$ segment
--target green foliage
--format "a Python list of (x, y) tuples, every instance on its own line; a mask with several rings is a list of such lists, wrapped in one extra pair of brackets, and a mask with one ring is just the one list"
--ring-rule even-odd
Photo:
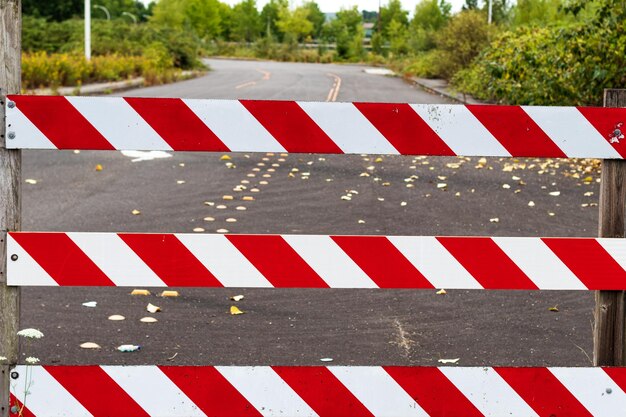
[(340, 10), (336, 15), (336, 18), (324, 26), (324, 39), (329, 42), (335, 42), (338, 57), (346, 59), (359, 59), (363, 56), (364, 52), (362, 44), (364, 35), (362, 24), (362, 15), (358, 10), (355, 5), (353, 8)]
[(434, 48), (435, 44), (435, 33), (447, 24), (450, 17), (451, 4), (443, 0), (423, 0), (417, 4), (414, 12), (414, 16), (410, 24), (410, 29), (409, 38), (410, 48), (415, 51), (425, 51)]
[(316, 2), (312, 1), (308, 1), (303, 4), (303, 8), (308, 9), (308, 19), (313, 25), (313, 29), (312, 36), (317, 39), (321, 36), (322, 31), (326, 18), (325, 14), (321, 10)]
[(151, 20), (155, 24), (171, 28), (191, 30), (197, 36), (202, 39), (207, 40), (213, 39), (219, 36), (223, 30), (220, 10), (224, 10), (220, 7), (221, 3), (217, 0), (160, 0), (154, 8)]
[[(577, 13), (577, 23), (564, 26), (555, 26), (544, 28), (521, 27), (513, 31), (503, 33), (482, 53), (472, 66), (456, 75), (453, 81), (460, 89), (481, 99), (496, 102), (516, 104), (553, 105), (601, 105), (603, 88), (622, 88), (626, 82), (626, 10), (620, 7), (621, 0), (598, 0), (579, 4), (579, 8), (568, 11)], [(577, 6), (573, 0), (565, 6), (570, 7)]]
[(388, 29), (392, 21), (395, 21), (406, 27), (408, 24), (408, 11), (402, 9), (402, 5), (400, 0), (389, 0), (388, 4), (380, 8), (380, 28), (376, 29), (382, 31), (383, 35), (387, 37), (389, 36)]
[(562, 7), (562, 0), (517, 0), (517, 4), (512, 8), (512, 24), (517, 27), (526, 25), (543, 26), (563, 21), (567, 19), (567, 15)]
[(276, 24), (280, 32), (282, 32), (285, 39), (288, 43), (292, 43), (303, 40), (306, 36), (311, 34), (314, 28), (312, 22), (308, 19), (309, 13), (309, 9), (302, 6), (292, 10), (285, 8), (280, 8), (278, 16), (278, 20)]
[(261, 22), (259, 13), (256, 7), (256, 0), (244, 0), (232, 7), (232, 12), (230, 18), (230, 39), (237, 41), (243, 41), (250, 42), (255, 40), (260, 36), (261, 30)]
[(437, 78), (442, 76), (441, 74), (445, 73), (445, 61), (447, 58), (443, 52), (436, 49), (434, 49), (429, 51), (420, 53), (414, 57), (411, 58), (408, 64), (402, 66), (401, 71), (406, 74), (424, 78)]
[(288, 8), (289, 6), (288, 0), (270, 0), (263, 8), (261, 14), (261, 18), (262, 24), (266, 31), (268, 36), (274, 36), (280, 41), (282, 40), (283, 34), (279, 29), (277, 25), (280, 10)]
[(439, 75), (447, 78), (453, 75), (462, 68), (468, 67), (476, 56), (488, 45), (493, 32), (493, 26), (488, 25), (483, 13), (475, 10), (466, 10), (452, 17), (449, 22), (436, 36), (436, 44), (438, 49), (442, 52), (443, 64), (442, 73)]
[[(62, 21), (76, 17), (80, 17), (84, 16), (84, 0), (22, 0), (22, 9), (24, 15), (39, 17), (54, 21)], [(150, 8), (147, 9), (141, 1), (135, 0), (97, 0), (97, 2), (92, 1), (92, 5), (97, 4), (106, 7), (113, 18), (121, 17), (122, 12), (126, 12), (134, 14), (138, 19), (142, 19), (144, 15), (150, 14)], [(104, 12), (93, 9), (92, 14), (93, 19), (102, 18), (106, 18)]]

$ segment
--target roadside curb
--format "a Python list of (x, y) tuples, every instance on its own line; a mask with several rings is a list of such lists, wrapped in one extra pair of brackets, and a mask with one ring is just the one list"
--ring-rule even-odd
[[(82, 86), (75, 86), (61, 87), (54, 89), (48, 88), (29, 90), (25, 91), (26, 94), (43, 95), (81, 95), (85, 96), (123, 91), (144, 86), (145, 80), (143, 76), (131, 79), (104, 83), (87, 84)], [(203, 75), (207, 72), (189, 71), (183, 71), (175, 82), (182, 81)]]
[(436, 94), (462, 104), (484, 104), (484, 103), (475, 99), (471, 96), (461, 93), (453, 93), (449, 91), (446, 91), (446, 87), (436, 85), (438, 83), (447, 85), (446, 80), (433, 80), (414, 77), (403, 77), (408, 81), (419, 86), (426, 91), (431, 93)]

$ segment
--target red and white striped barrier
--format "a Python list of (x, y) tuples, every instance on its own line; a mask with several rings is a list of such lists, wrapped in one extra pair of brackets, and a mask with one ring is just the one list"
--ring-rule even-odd
[(626, 108), (537, 107), (525, 106), (443, 105), (356, 103), (327, 103), (284, 101), (160, 99), (152, 98), (9, 96), (7, 115), (7, 148), (62, 149), (195, 151), (245, 152), (264, 151), (307, 153), (363, 153), (415, 155), (523, 157), (551, 157), (623, 159), (626, 155), (622, 126), (626, 121)]
[(292, 235), (145, 234), (111, 233), (47, 233), (19, 232), (8, 234), (8, 285), (59, 286), (234, 287), (369, 288), (418, 288), (552, 290), (626, 290), (626, 239), (564, 238), (458, 237), (360, 236)]
[(549, 416), (570, 417), (615, 417), (624, 415), (626, 408), (626, 368), (475, 368), (453, 367), (430, 368), (410, 367), (317, 367), (265, 367), (105, 366), (20, 366), (15, 369), (19, 375), (10, 389), (15, 407), (25, 406), (23, 415), (38, 417), (82, 416), (111, 417), (195, 417), (298, 416), (343, 417), (366, 416), (403, 417), (455, 417), (504, 416), (527, 417)]

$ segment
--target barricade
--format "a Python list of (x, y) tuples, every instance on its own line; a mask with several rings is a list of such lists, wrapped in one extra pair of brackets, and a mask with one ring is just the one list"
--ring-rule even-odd
[[(8, 285), (81, 286), (364, 288), (527, 290), (626, 290), (626, 243), (623, 239), (480, 237), (161, 234), (104, 233), (11, 232), (7, 239)], [(413, 155), (588, 158), (625, 159), (626, 147), (619, 127), (626, 118), (626, 108), (601, 108), (331, 103), (118, 98), (51, 97), (9, 96), (6, 109), (7, 149), (154, 150), (220, 152), (365, 153)], [(277, 366), (19, 366), (11, 393), (14, 410), (38, 417), (69, 416), (371, 416), (620, 416), (626, 411), (626, 368), (612, 367), (567, 368), (553, 367), (509, 367)]]

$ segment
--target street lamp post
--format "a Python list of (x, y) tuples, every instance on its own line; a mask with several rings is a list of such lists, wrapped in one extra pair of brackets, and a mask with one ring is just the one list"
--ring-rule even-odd
[(137, 18), (134, 14), (127, 12), (123, 12), (120, 14), (128, 16), (133, 20), (134, 24), (137, 24)]
[(84, 45), (85, 53), (85, 57), (88, 62), (91, 58), (91, 0), (85, 0), (84, 23), (84, 37), (85, 47)]
[(492, 22), (492, 12), (493, 0), (489, 0), (488, 5), (488, 24), (491, 24)]
[(107, 8), (101, 5), (93, 5), (93, 7), (101, 10), (105, 13), (108, 21), (110, 21), (111, 17), (111, 16)]

